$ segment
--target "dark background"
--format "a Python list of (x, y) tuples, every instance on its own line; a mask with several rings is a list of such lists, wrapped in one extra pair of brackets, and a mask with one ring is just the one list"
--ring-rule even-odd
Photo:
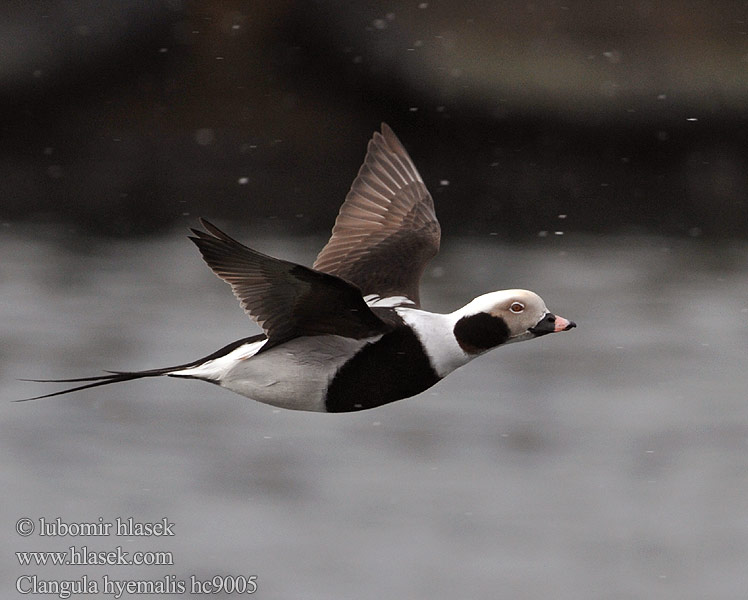
[(66, 221), (82, 229), (116, 235), (142, 234), (168, 227), (187, 217), (234, 218), (261, 227), (320, 232), (329, 228), (364, 155), (367, 139), (382, 120), (389, 123), (405, 143), (436, 199), (440, 219), (448, 232), (524, 236), (558, 228), (558, 214), (566, 214), (566, 230), (598, 232), (647, 232), (685, 236), (744, 237), (748, 234), (748, 116), (748, 2), (646, 1), (491, 2), (486, 0), (359, 2), (141, 2), (123, 0), (118, 2), (4, 2), (0, 11), (0, 216), (3, 220)]

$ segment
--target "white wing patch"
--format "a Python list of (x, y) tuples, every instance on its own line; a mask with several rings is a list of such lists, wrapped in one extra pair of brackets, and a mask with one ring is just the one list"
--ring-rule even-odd
[(369, 294), (363, 298), (369, 307), (379, 307), (392, 308), (402, 306), (413, 306), (416, 304), (411, 300), (404, 296), (394, 296), (382, 298), (376, 294)]

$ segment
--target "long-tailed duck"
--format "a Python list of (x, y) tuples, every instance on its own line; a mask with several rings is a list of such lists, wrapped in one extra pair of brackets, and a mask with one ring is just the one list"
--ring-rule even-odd
[(551, 313), (537, 293), (518, 289), (489, 292), (449, 314), (431, 313), (420, 308), (419, 281), (429, 260), (439, 251), (440, 231), (431, 195), (404, 147), (386, 123), (370, 140), (365, 160), (338, 214), (331, 237), (311, 268), (268, 256), (240, 244), (208, 221), (200, 219), (205, 231), (193, 229), (191, 238), (214, 273), (229, 284), (244, 310), (265, 332), (239, 340), (203, 358), (179, 366), (132, 372), (114, 371), (102, 376), (60, 380), (35, 380), (84, 384), (29, 399), (37, 399), (140, 378), (162, 376), (198, 379), (216, 384), (257, 401), (289, 409), (328, 412), (346, 412), (372, 408), (418, 394), (481, 354), (503, 345), (571, 329), (575, 323)]

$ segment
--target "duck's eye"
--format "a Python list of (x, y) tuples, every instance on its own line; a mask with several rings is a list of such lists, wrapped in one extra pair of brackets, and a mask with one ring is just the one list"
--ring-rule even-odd
[(514, 313), (521, 313), (524, 309), (525, 308), (524, 304), (523, 304), (519, 302), (513, 302), (510, 307), (510, 311)]

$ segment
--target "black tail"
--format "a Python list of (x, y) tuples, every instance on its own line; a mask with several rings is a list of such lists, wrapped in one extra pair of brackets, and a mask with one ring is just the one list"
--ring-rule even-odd
[[(56, 396), (105, 385), (150, 377), (156, 377), (165, 375), (182, 378), (197, 379), (202, 379), (191, 375), (180, 375), (177, 371), (195, 367), (209, 361), (222, 357), (242, 345), (257, 342), (266, 338), (263, 333), (238, 340), (229, 344), (207, 356), (192, 362), (170, 367), (131, 372), (119, 371), (106, 371), (107, 375), (80, 378), (58, 379), (21, 379), (21, 381), (27, 381), (49, 383), (72, 383), (89, 382), (82, 385), (46, 394), (13, 401), (16, 402), (23, 402)], [(216, 383), (209, 378), (203, 380)]]
[(100, 386), (143, 378), (162, 376), (181, 367), (166, 368), (132, 372), (107, 371), (108, 375), (81, 378), (59, 379), (21, 379), (21, 381), (25, 381), (49, 383), (66, 383), (89, 382), (83, 385), (33, 397), (12, 401), (15, 402), (23, 402), (56, 396)]

